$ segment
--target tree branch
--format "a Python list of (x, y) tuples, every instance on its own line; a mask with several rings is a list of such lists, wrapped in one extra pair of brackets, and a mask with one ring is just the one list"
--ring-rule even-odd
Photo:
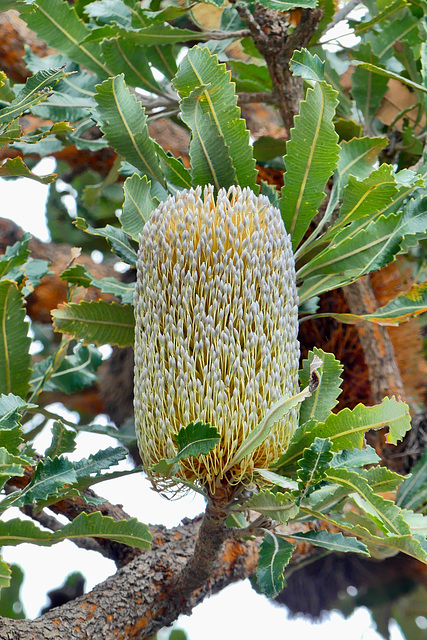
[[(130, 638), (149, 638), (167, 624), (171, 624), (182, 612), (180, 605), (170, 595), (180, 573), (193, 553), (195, 537), (200, 524), (200, 518), (169, 530), (161, 527), (156, 530), (152, 551), (144, 553), (97, 587), (92, 592), (49, 612), (35, 620), (12, 620), (1, 617), (0, 640), (32, 640), (36, 637), (43, 638), (53, 637), (57, 640), (100, 638), (104, 640), (114, 640)], [(192, 592), (187, 599), (186, 608), (187, 614), (206, 597), (220, 591), (229, 584), (245, 579), (254, 572), (257, 560), (257, 542), (246, 542), (226, 541), (208, 581), (201, 587)]]

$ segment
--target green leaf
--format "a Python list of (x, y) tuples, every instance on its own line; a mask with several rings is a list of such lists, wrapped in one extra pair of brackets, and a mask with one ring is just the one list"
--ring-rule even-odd
[(202, 99), (209, 86), (203, 85), (193, 90), (188, 97), (181, 99), (181, 113), (183, 122), (189, 127), (192, 133), (189, 149), (192, 179), (193, 183), (202, 186), (213, 184), (217, 191), (222, 187), (227, 188), (236, 183), (236, 173), (230, 155), (230, 151), (220, 129), (209, 113), (204, 113), (201, 104)]
[(424, 451), (421, 457), (412, 469), (409, 477), (403, 481), (397, 494), (396, 503), (400, 507), (413, 510), (418, 508), (424, 504), (426, 500), (427, 478), (427, 451)]
[(297, 481), (291, 480), (269, 470), (256, 468), (255, 470), (263, 479), (272, 484), (280, 487), (287, 490), (298, 490), (298, 486)]
[(361, 467), (370, 464), (376, 464), (380, 462), (380, 458), (376, 453), (372, 446), (366, 445), (365, 449), (359, 450), (343, 450), (335, 454), (331, 462), (331, 466), (337, 468), (343, 467), (348, 468)]
[(400, 551), (420, 560), (425, 563), (427, 560), (427, 553), (423, 548), (419, 540), (416, 539), (410, 534), (398, 536), (390, 535), (384, 537), (384, 533), (377, 535), (369, 530), (364, 526), (357, 524), (354, 527), (347, 523), (326, 515), (316, 510), (305, 507), (301, 507), (301, 511), (317, 519), (323, 520), (338, 527), (344, 531), (360, 538), (366, 543), (372, 555), (377, 556), (380, 549), (386, 549), (390, 551), (386, 555), (395, 555)]
[(293, 75), (309, 80), (320, 82), (324, 80), (324, 68), (325, 64), (315, 53), (314, 55), (303, 47), (301, 50), (296, 50), (293, 55), (289, 65)]
[(80, 264), (76, 264), (63, 271), (60, 275), (61, 279), (76, 285), (87, 288), (91, 286), (99, 288), (102, 292), (113, 294), (120, 298), (125, 303), (132, 303), (134, 294), (135, 283), (125, 283), (113, 277), (109, 277), (98, 279), (90, 273), (84, 265)]
[(149, 63), (149, 56), (150, 48), (137, 45), (126, 37), (120, 37), (103, 40), (100, 45), (104, 58), (112, 75), (124, 74), (127, 85), (134, 87), (138, 87), (154, 93), (162, 92), (159, 86), (153, 75), (152, 69)]
[[(344, 189), (343, 200), (342, 204), (339, 210), (338, 218), (336, 222), (322, 238), (322, 241), (332, 236), (338, 243), (337, 232), (344, 226), (358, 220), (363, 220), (363, 226), (366, 226), (370, 220), (376, 218), (378, 212), (386, 208), (398, 192), (398, 185), (395, 178), (392, 165), (382, 164), (379, 168), (371, 173), (361, 181), (350, 175), (348, 179), (348, 183)], [(352, 234), (359, 228), (359, 225), (353, 225)]]
[(108, 243), (111, 247), (112, 251), (118, 255), (122, 260), (131, 266), (136, 267), (136, 260), (137, 256), (136, 252), (131, 245), (127, 237), (122, 230), (111, 225), (107, 225), (103, 228), (95, 228), (90, 225), (82, 218), (77, 217), (74, 223), (77, 228), (86, 232), (92, 235), (97, 235), (106, 238)]
[(299, 405), (315, 391), (319, 382), (317, 375), (317, 369), (321, 366), (322, 362), (319, 358), (314, 358), (311, 364), (310, 371), (310, 381), (308, 386), (296, 395), (290, 397), (284, 396), (280, 399), (267, 411), (265, 416), (259, 425), (255, 427), (239, 448), (234, 456), (225, 469), (227, 470), (231, 468), (258, 447), (268, 437), (273, 426), (293, 409)]
[(233, 80), (236, 84), (237, 92), (271, 92), (273, 89), (271, 78), (266, 64), (258, 64), (241, 60), (228, 59), (227, 63), (232, 72)]
[(131, 9), (121, 0), (103, 0), (99, 1), (91, 2), (84, 7), (84, 13), (93, 18), (97, 19), (98, 22), (102, 24), (107, 24), (111, 22), (117, 24), (127, 27), (131, 27)]
[(81, 537), (100, 537), (118, 542), (135, 548), (144, 549), (150, 548), (152, 538), (147, 525), (141, 523), (135, 518), (117, 521), (110, 517), (104, 516), (99, 512), (87, 514), (83, 512), (61, 530), (52, 535), (55, 537), (54, 542), (65, 539), (71, 539)]
[(29, 178), (41, 184), (48, 184), (54, 181), (57, 175), (58, 174), (51, 174), (42, 176), (32, 173), (25, 163), (23, 161), (21, 157), (18, 156), (14, 158), (8, 158), (0, 167), (0, 177), (6, 178), (9, 177), (24, 177)]
[(359, 59), (368, 62), (368, 65), (363, 63), (358, 65), (352, 75), (352, 87), (351, 91), (356, 103), (358, 109), (364, 118), (365, 122), (369, 122), (376, 112), (380, 105), (387, 90), (387, 78), (373, 76), (372, 72), (379, 60), (379, 58), (372, 52), (371, 45), (367, 43), (362, 43), (356, 55)]
[(196, 457), (207, 454), (217, 445), (220, 440), (220, 435), (216, 427), (200, 422), (195, 423), (191, 422), (174, 436), (178, 449), (177, 455), (169, 459), (163, 459), (151, 467), (153, 471), (169, 477), (176, 471), (178, 462), (189, 457)]
[(334, 455), (331, 451), (332, 444), (329, 438), (315, 438), (313, 444), (308, 448), (304, 450), (302, 458), (298, 462), (298, 469), (297, 474), (300, 487), (303, 491), (303, 495), (307, 493), (308, 489), (324, 480), (326, 472)]
[[(352, 235), (352, 224), (342, 230), (338, 239), (334, 239), (328, 247), (300, 269), (298, 275), (301, 279), (316, 273), (336, 273), (341, 274), (349, 270), (356, 272), (359, 276), (380, 268), (389, 263), (398, 252), (404, 235), (399, 231), (402, 226), (401, 216), (392, 214), (386, 217), (382, 216), (370, 222), (366, 228), (357, 229)], [(418, 223), (423, 217), (425, 212), (419, 211)], [(415, 225), (418, 219), (414, 219)]]
[(85, 537), (99, 537), (112, 540), (142, 549), (149, 548), (152, 538), (147, 526), (139, 522), (134, 518), (127, 520), (115, 521), (110, 517), (103, 515), (98, 511), (91, 514), (81, 513), (69, 524), (54, 533), (40, 530), (33, 522), (17, 519), (13, 519), (6, 522), (0, 522), (0, 544), (15, 546), (24, 542), (48, 546), (66, 539)]
[(99, 301), (95, 301), (65, 304), (59, 306), (56, 310), (52, 311), (54, 330), (83, 340), (84, 344), (94, 343), (98, 345), (108, 344), (122, 346), (131, 346), (134, 342), (134, 329), (135, 323), (132, 305), (120, 305), (114, 302)]
[[(210, 118), (210, 122), (215, 125), (216, 131), (223, 138), (223, 143), (229, 150), (229, 156), (237, 178), (237, 182), (242, 188), (248, 186), (257, 192), (255, 162), (245, 121), (240, 118), (240, 109), (237, 105), (237, 97), (234, 84), (230, 79), (230, 74), (225, 65), (219, 63), (216, 55), (212, 55), (207, 48), (201, 48), (196, 45), (188, 53), (181, 63), (178, 71), (174, 80), (174, 85), (182, 99), (198, 95), (198, 104), (202, 112)], [(192, 93), (197, 89), (201, 91), (197, 94)], [(208, 122), (204, 117), (204, 126)], [(202, 139), (205, 144), (208, 140)]]
[(245, 503), (245, 507), (252, 509), (273, 520), (275, 520), (282, 524), (286, 524), (289, 520), (297, 515), (299, 509), (295, 502), (295, 498), (289, 494), (279, 493), (281, 492), (273, 493), (267, 489), (253, 495), (248, 502)]
[(309, 543), (315, 546), (327, 549), (336, 552), (350, 552), (370, 555), (367, 546), (355, 538), (356, 537), (345, 536), (345, 538), (341, 532), (336, 533), (323, 530), (317, 531), (310, 530), (310, 531), (303, 533), (296, 533), (291, 536), (286, 536), (296, 541)]
[(99, 47), (96, 43), (86, 43), (82, 42), (91, 34), (90, 28), (82, 21), (78, 17), (74, 7), (62, 0), (39, 0), (33, 6), (33, 11), (27, 15), (23, 16), (29, 28), (38, 34), (40, 39), (47, 43), (50, 47), (59, 51), (72, 60), (92, 71), (100, 77), (104, 78), (112, 75), (101, 57)]
[(322, 293), (331, 291), (337, 288), (342, 287), (358, 278), (360, 271), (356, 269), (354, 270), (346, 270), (345, 274), (339, 273), (330, 273), (313, 275), (305, 279), (299, 287), (298, 292), (300, 306), (301, 305), (316, 296), (318, 296)]
[(22, 506), (26, 504), (31, 504), (44, 501), (48, 498), (60, 495), (61, 490), (66, 486), (74, 484), (77, 478), (71, 462), (65, 458), (61, 457), (55, 457), (54, 459), (46, 458), (45, 460), (38, 463), (31, 481), (24, 489), (13, 493), (0, 504), (0, 510), (6, 506)]
[(45, 452), (45, 457), (53, 458), (62, 454), (65, 453), (73, 452), (76, 446), (76, 442), (75, 441), (77, 433), (73, 430), (67, 429), (60, 419), (53, 422), (52, 431), (52, 439), (51, 443)]
[(284, 183), (280, 205), (283, 220), (286, 228), (292, 237), (293, 247), (296, 248), (303, 237), (325, 196), (324, 189), (338, 162), (338, 138), (332, 123), (337, 103), (337, 93), (326, 82), (321, 82), (308, 89), (305, 100), (301, 102), (299, 115), (295, 117), (290, 139), (287, 144), (287, 151), (284, 161), (286, 169), (284, 176)]
[(117, 464), (122, 460), (126, 459), (129, 451), (123, 447), (108, 447), (107, 449), (101, 450), (94, 454), (73, 463), (73, 468), (76, 475), (78, 489), (82, 489), (98, 481), (102, 481), (108, 477), (100, 472)]
[(138, 242), (140, 234), (152, 211), (157, 207), (159, 203), (158, 199), (151, 196), (150, 190), (151, 182), (147, 180), (146, 176), (140, 176), (136, 174), (127, 178), (124, 184), (124, 198), (123, 211), (120, 217), (120, 221), (123, 231), (129, 235)]
[(126, 35), (128, 41), (137, 45), (164, 45), (180, 43), (192, 40), (199, 40), (207, 39), (208, 35), (204, 37), (200, 32), (189, 29), (174, 27), (168, 24), (153, 24), (136, 31), (128, 32)]
[[(0, 558), (0, 589), (3, 588), (8, 587), (10, 583), (11, 577), (11, 570), (9, 567), (9, 565), (2, 560)], [(14, 6), (15, 2), (11, 4)]]
[(254, 142), (253, 149), (255, 157), (258, 162), (267, 162), (284, 155), (286, 151), (286, 141), (268, 136), (261, 136)]
[(26, 313), (22, 296), (16, 284), (8, 280), (1, 280), (0, 286), (0, 392), (6, 394), (12, 393), (26, 397), (29, 387), (31, 358), (29, 352), (31, 340), (28, 336), (28, 324), (25, 319)]
[(427, 280), (420, 285), (414, 284), (409, 291), (399, 296), (374, 312), (374, 313), (356, 317), (383, 325), (395, 325), (427, 311)]
[(374, 490), (375, 493), (381, 493), (393, 491), (401, 484), (404, 479), (404, 476), (391, 471), (385, 467), (382, 467), (377, 465), (363, 470), (359, 473), (368, 481), (370, 487)]
[(106, 80), (101, 84), (96, 86), (97, 93), (95, 97), (98, 105), (97, 111), (100, 119), (100, 127), (109, 143), (122, 157), (144, 173), (165, 185), (164, 177), (160, 168), (159, 161), (153, 141), (149, 135), (144, 107), (126, 87), (123, 74), (120, 75)]
[[(387, 500), (374, 493), (367, 480), (357, 473), (346, 469), (330, 469), (326, 471), (326, 476), (329, 481), (345, 487), (351, 491), (360, 495), (368, 506), (375, 518), (378, 518), (387, 530), (393, 535), (405, 535), (409, 533), (410, 529), (403, 519), (400, 508), (395, 505), (391, 500)], [(370, 512), (365, 509), (365, 513), (369, 516)]]
[(367, 178), (373, 169), (374, 165), (377, 161), (378, 154), (388, 145), (388, 138), (384, 137), (378, 137), (374, 138), (366, 137), (354, 138), (348, 141), (342, 141), (340, 144), (340, 151), (337, 169), (339, 185), (337, 196), (341, 198), (342, 190), (348, 182), (349, 176), (353, 176), (361, 180)]
[(52, 87), (58, 80), (68, 75), (63, 68), (40, 71), (28, 79), (24, 87), (19, 92), (15, 99), (6, 107), (0, 110), (0, 125), (8, 122), (20, 116), (27, 110), (33, 106), (44, 100), (48, 97), (48, 89)]
[[(85, 346), (79, 344), (74, 347), (73, 354), (65, 356), (62, 361), (60, 366), (51, 374), (43, 386), (43, 391), (53, 391), (58, 390), (67, 394), (84, 388), (96, 382), (97, 378), (97, 371), (102, 361), (102, 356), (98, 349), (91, 345)], [(52, 358), (47, 358), (46, 360), (36, 363), (31, 381), (33, 389), (37, 389), (43, 382), (47, 371), (52, 365)]]
[(322, 360), (322, 365), (317, 371), (319, 378), (319, 385), (312, 395), (303, 402), (300, 409), (300, 425), (314, 418), (319, 422), (324, 422), (338, 402), (337, 399), (341, 391), (340, 387), (342, 382), (341, 375), (344, 368), (332, 353), (325, 353), (322, 349), (314, 348), (303, 362), (302, 370), (300, 372), (300, 382), (303, 387), (309, 383), (310, 373), (310, 366), (316, 356)]
[(337, 451), (345, 449), (362, 449), (364, 442), (364, 433), (371, 429), (378, 429), (388, 426), (389, 430), (385, 440), (390, 444), (396, 444), (410, 428), (410, 417), (408, 405), (393, 398), (383, 398), (383, 403), (369, 407), (359, 404), (352, 410), (346, 408), (336, 414), (332, 414), (322, 423), (314, 423), (297, 438), (299, 432), (297, 431), (287, 451), (273, 466), (277, 468), (292, 467), (301, 456), (305, 448), (310, 446), (316, 437), (321, 438), (330, 438), (332, 442), (332, 450)]
[(184, 165), (181, 159), (175, 157), (169, 152), (165, 152), (161, 146), (155, 143), (156, 150), (158, 154), (161, 168), (168, 184), (169, 191), (173, 193), (177, 190), (176, 187), (180, 189), (186, 189), (191, 188), (192, 184), (191, 174)]
[(24, 233), (21, 240), (12, 245), (7, 246), (5, 252), (0, 257), (0, 277), (2, 278), (12, 270), (19, 266), (22, 266), (27, 260), (30, 252), (28, 246), (29, 246), (30, 234)]
[(275, 598), (283, 588), (285, 582), (284, 575), (284, 571), (291, 558), (295, 546), (272, 533), (273, 532), (267, 531), (264, 537), (260, 548), (256, 576), (257, 574), (257, 583), (262, 593), (271, 598)]
[[(24, 466), (28, 464), (27, 461), (17, 456), (11, 454), (7, 449), (0, 445), (0, 488), (2, 488), (9, 478), (14, 476), (21, 477), (24, 475)], [(2, 434), (0, 431), (0, 444), (2, 444)]]

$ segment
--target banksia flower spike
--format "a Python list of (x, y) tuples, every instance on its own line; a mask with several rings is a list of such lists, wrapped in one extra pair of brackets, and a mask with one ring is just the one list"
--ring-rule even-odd
[(136, 327), (135, 356), (135, 422), (140, 452), (145, 470), (159, 490), (170, 488), (171, 480), (157, 476), (150, 468), (161, 459), (174, 457), (177, 451), (173, 435), (191, 422), (209, 423), (218, 429), (222, 439), (209, 454), (180, 461), (177, 477), (208, 488), (212, 494), (219, 482), (251, 484), (254, 468), (266, 468), (286, 450), (297, 425), (297, 412), (293, 410), (272, 428), (270, 435), (260, 446), (234, 466), (226, 469), (241, 444), (264, 417), (268, 409), (284, 395), (294, 396), (298, 390), (298, 367), (299, 357), (297, 299), (293, 253), (290, 239), (286, 232), (279, 212), (265, 196), (256, 196), (249, 188), (231, 187), (227, 192), (222, 188), (215, 199), (213, 187), (206, 186), (203, 193), (200, 187), (171, 196), (152, 213), (140, 238), (135, 299)]

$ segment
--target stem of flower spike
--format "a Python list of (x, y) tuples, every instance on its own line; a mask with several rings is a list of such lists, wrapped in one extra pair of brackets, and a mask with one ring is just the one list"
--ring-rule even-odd
[(212, 573), (222, 545), (228, 536), (225, 522), (229, 514), (229, 505), (239, 487), (232, 487), (225, 485), (217, 490), (214, 496), (208, 496), (207, 506), (202, 521), (193, 554), (176, 580), (168, 596), (179, 602), (182, 613), (185, 613), (186, 602), (193, 592), (204, 585)]

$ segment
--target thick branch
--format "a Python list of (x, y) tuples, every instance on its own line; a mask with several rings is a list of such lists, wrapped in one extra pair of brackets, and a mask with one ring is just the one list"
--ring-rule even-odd
[(288, 17), (286, 13), (269, 9), (257, 3), (255, 9), (254, 15), (252, 15), (246, 5), (236, 3), (236, 9), (250, 31), (255, 45), (266, 61), (273, 84), (276, 102), (285, 126), (288, 131), (292, 128), (294, 116), (298, 113), (300, 103), (303, 97), (303, 86), (302, 79), (292, 75), (290, 70), (289, 63), (294, 51), (308, 45), (323, 14), (322, 10), (316, 9), (304, 9), (301, 14), (301, 18), (295, 29), (291, 31)]
[[(34, 621), (1, 619), (0, 630), (0, 640), (33, 640), (37, 638), (54, 638), (58, 640), (98, 638), (105, 640), (123, 640), (127, 638), (148, 638), (178, 617), (182, 611), (180, 604), (169, 596), (177, 578), (193, 552), (194, 540), (200, 521), (186, 521), (183, 525), (170, 530), (159, 528), (151, 551), (143, 554), (97, 587), (90, 593), (47, 613)], [(220, 555), (208, 582), (187, 597), (186, 612), (190, 611), (207, 596), (219, 592), (227, 585), (244, 579), (254, 572), (257, 559), (257, 543), (227, 541)]]

